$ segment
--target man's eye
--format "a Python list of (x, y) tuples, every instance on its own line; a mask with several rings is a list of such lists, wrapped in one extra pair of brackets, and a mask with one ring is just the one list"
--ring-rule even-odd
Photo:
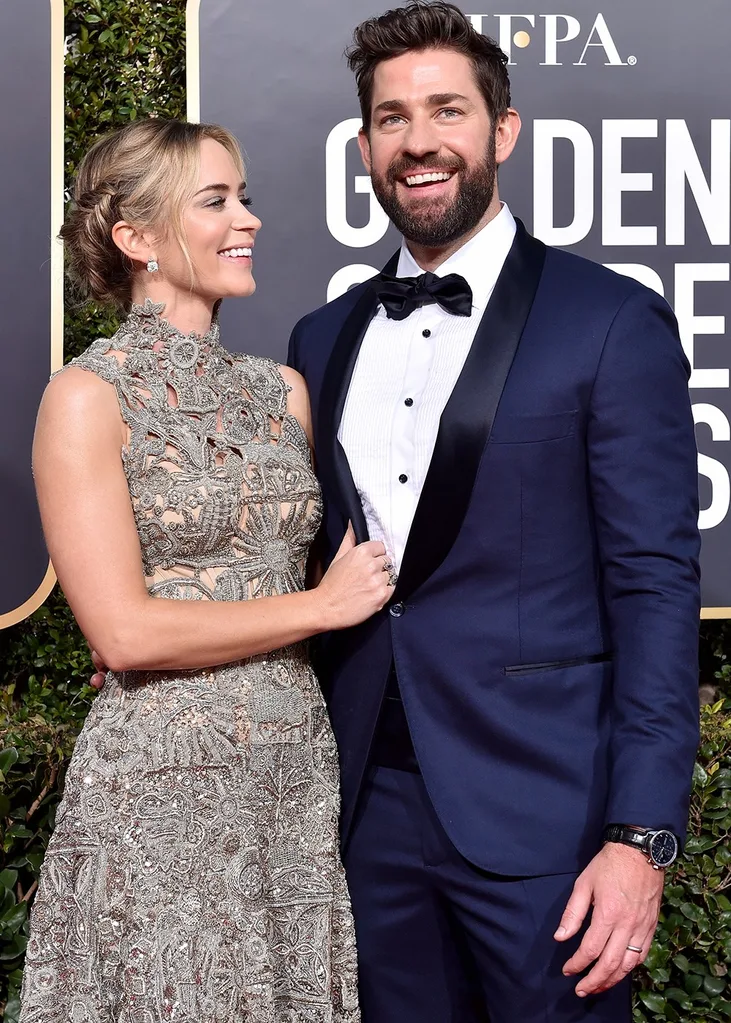
[(391, 115), (387, 117), (382, 121), (382, 125), (387, 125), (394, 124), (402, 120), (401, 115)]
[(449, 119), (460, 116), (461, 111), (457, 110), (453, 108), (445, 108), (439, 111), (440, 115), (445, 115)]

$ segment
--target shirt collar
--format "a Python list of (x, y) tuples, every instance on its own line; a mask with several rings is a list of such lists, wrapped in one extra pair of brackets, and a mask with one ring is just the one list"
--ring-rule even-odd
[[(473, 292), (473, 310), (481, 312), (486, 306), (511, 247), (516, 233), (516, 223), (507, 205), (503, 203), (500, 212), (490, 222), (439, 266), (434, 272), (436, 276), (442, 277), (455, 272), (466, 279)], [(402, 239), (396, 277), (412, 277), (422, 275), (424, 271), (416, 262), (408, 248), (406, 241)]]

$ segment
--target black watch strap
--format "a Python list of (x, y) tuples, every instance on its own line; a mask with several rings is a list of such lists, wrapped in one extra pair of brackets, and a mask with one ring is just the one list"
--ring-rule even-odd
[(627, 825), (617, 824), (610, 824), (604, 829), (603, 838), (603, 842), (617, 842), (629, 845), (644, 851), (649, 830)]

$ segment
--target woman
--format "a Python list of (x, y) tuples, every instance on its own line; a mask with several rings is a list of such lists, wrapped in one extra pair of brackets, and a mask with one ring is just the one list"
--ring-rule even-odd
[(389, 597), (389, 572), (383, 544), (344, 541), (338, 558), (315, 589), (304, 591), (305, 561), (321, 517), (320, 493), (310, 460), (310, 414), (305, 384), (297, 374), (266, 359), (230, 354), (221, 346), (214, 314), (219, 299), (253, 293), (252, 251), (261, 222), (247, 209), (241, 155), (234, 137), (218, 126), (148, 119), (97, 142), (79, 168), (73, 212), (62, 231), (72, 272), (91, 298), (112, 301), (129, 313), (114, 337), (96, 342), (51, 381), (41, 404), (34, 448), (34, 469), (45, 535), (61, 584), (85, 636), (112, 670), (77, 742), (34, 907), (23, 988), (21, 1023), (155, 1023), (166, 1020), (217, 1023), (352, 1023), (359, 1020), (352, 921), (338, 847), (338, 772), (333, 735), (303, 641), (317, 632), (354, 625), (377, 611)]

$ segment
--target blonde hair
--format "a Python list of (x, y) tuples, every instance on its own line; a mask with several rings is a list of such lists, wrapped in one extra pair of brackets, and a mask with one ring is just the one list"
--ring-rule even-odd
[(195, 192), (199, 170), (201, 141), (212, 138), (228, 151), (243, 179), (244, 165), (239, 145), (233, 134), (221, 126), (152, 118), (132, 123), (107, 135), (95, 143), (82, 160), (76, 178), (72, 208), (59, 234), (65, 244), (68, 273), (84, 298), (111, 304), (127, 312), (132, 300), (132, 264), (112, 240), (112, 227), (122, 219), (139, 229), (171, 230), (180, 245), (194, 280), (194, 272), (183, 225), (183, 207)]

